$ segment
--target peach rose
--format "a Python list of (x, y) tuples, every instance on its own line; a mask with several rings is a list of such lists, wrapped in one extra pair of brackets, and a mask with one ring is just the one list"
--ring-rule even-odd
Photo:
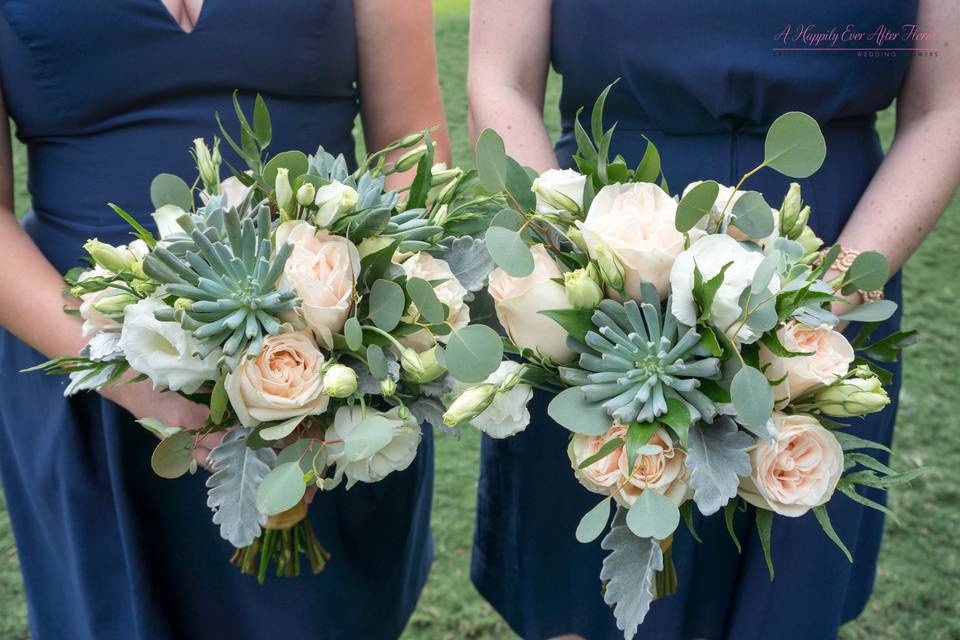
[(530, 248), (534, 259), (534, 271), (526, 277), (513, 277), (498, 267), (490, 274), (488, 290), (494, 301), (498, 319), (512, 341), (518, 347), (536, 350), (560, 364), (570, 362), (577, 355), (566, 346), (567, 333), (557, 322), (537, 312), (542, 310), (569, 309), (571, 305), (563, 286), (552, 279), (564, 276), (543, 245), (536, 245)]
[(242, 424), (250, 428), (263, 422), (283, 420), (301, 415), (318, 415), (326, 410), (329, 400), (323, 389), (321, 370), (324, 358), (310, 336), (302, 332), (290, 332), (266, 337), (260, 354), (254, 358), (242, 358), (236, 369), (226, 377), (225, 386), (230, 402)]
[(344, 237), (332, 235), (327, 230), (318, 230), (309, 223), (302, 221), (290, 221), (280, 225), (276, 232), (276, 244), (291, 243), (294, 248), (284, 267), (283, 273), (278, 282), (278, 288), (292, 287), (301, 299), (299, 311), (306, 323), (316, 334), (320, 345), (330, 350), (333, 345), (332, 334), (341, 330), (352, 309), (356, 279), (360, 271), (360, 255), (354, 244)]
[(574, 435), (568, 448), (568, 453), (577, 476), (582, 485), (594, 492), (612, 496), (622, 505), (631, 506), (643, 491), (649, 489), (663, 495), (679, 506), (691, 496), (688, 480), (688, 472), (684, 464), (686, 455), (684, 451), (676, 447), (669, 433), (662, 426), (658, 428), (645, 447), (646, 451), (636, 457), (632, 475), (629, 470), (625, 446), (620, 446), (605, 457), (583, 469), (578, 469), (581, 463), (598, 452), (610, 440), (617, 437), (626, 440), (627, 426), (615, 424), (606, 434), (599, 436)]
[(779, 401), (795, 398), (813, 389), (831, 384), (845, 375), (854, 359), (854, 350), (844, 336), (827, 325), (813, 328), (796, 321), (791, 321), (777, 328), (777, 336), (785, 348), (794, 352), (813, 352), (815, 355), (779, 358), (764, 347), (761, 348), (761, 364), (768, 365), (767, 374), (771, 380), (779, 379), (786, 375), (786, 380), (774, 390)]
[(596, 259), (598, 246), (606, 246), (622, 263), (624, 270), (624, 291), (632, 299), (641, 300), (641, 283), (649, 282), (655, 285), (662, 300), (669, 294), (669, 274), (675, 259), (684, 249), (685, 236), (677, 230), (675, 224), (677, 202), (658, 186), (650, 183), (617, 184), (604, 186), (594, 199), (584, 222), (577, 222), (591, 257)]
[[(430, 282), (443, 281), (434, 286), (434, 292), (441, 303), (445, 304), (449, 310), (447, 321), (457, 330), (467, 327), (470, 320), (470, 311), (464, 300), (467, 292), (454, 275), (446, 261), (436, 258), (425, 252), (417, 252), (405, 260), (401, 266), (408, 278), (418, 278)], [(434, 346), (434, 338), (427, 330), (421, 330), (402, 338), (401, 343), (422, 352)], [(439, 341), (445, 343), (449, 340), (450, 335), (438, 336)]]
[(749, 503), (785, 516), (794, 517), (802, 515), (812, 508), (824, 504), (830, 500), (843, 470), (844, 458), (842, 449), (836, 438), (813, 417), (805, 414), (787, 415), (775, 412), (773, 419), (778, 431), (776, 440), (759, 440), (750, 454), (752, 471), (750, 475), (742, 479), (738, 494)]

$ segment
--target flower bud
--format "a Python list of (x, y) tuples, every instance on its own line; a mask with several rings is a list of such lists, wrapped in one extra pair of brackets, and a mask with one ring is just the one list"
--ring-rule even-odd
[(796, 229), (796, 233), (793, 232), (797, 224), (799, 214), (803, 206), (801, 194), (801, 189), (799, 183), (791, 182), (781, 205), (779, 213), (780, 217), (780, 232), (783, 237), (794, 239), (802, 227)]
[(604, 245), (598, 245), (596, 249), (596, 259), (602, 280), (606, 285), (619, 292), (623, 291), (624, 283), (624, 269), (618, 258)]
[(422, 144), (406, 152), (396, 161), (395, 166), (396, 171), (401, 172), (406, 171), (417, 165), (421, 158), (425, 156), (427, 152), (427, 148), (425, 144)]
[(358, 380), (356, 372), (350, 367), (340, 364), (333, 364), (325, 372), (323, 378), (323, 383), (325, 391), (328, 395), (334, 398), (346, 398), (355, 393), (358, 387)]
[(126, 292), (117, 294), (106, 296), (93, 303), (93, 308), (98, 312), (105, 315), (112, 315), (122, 313), (125, 307), (138, 301), (138, 298)]
[(587, 267), (578, 269), (564, 274), (564, 286), (569, 300), (573, 307), (579, 309), (594, 309), (604, 297), (604, 293), (599, 283), (599, 275), (595, 266), (591, 262)]
[(192, 151), (201, 180), (204, 184), (204, 188), (207, 193), (211, 195), (218, 195), (220, 192), (220, 166), (222, 159), (219, 150), (219, 139), (215, 137), (212, 153), (202, 138), (196, 138), (194, 141), (194, 147)]
[(420, 353), (411, 348), (404, 348), (401, 353), (401, 366), (411, 380), (417, 383), (426, 383), (436, 379), (445, 372), (445, 368), (441, 365), (437, 359), (436, 354), (437, 346)]
[(314, 203), (319, 209), (315, 215), (314, 222), (321, 227), (328, 227), (345, 214), (351, 211), (356, 205), (358, 201), (358, 193), (352, 188), (337, 181), (332, 182), (316, 190)]
[(584, 253), (588, 253), (588, 248), (581, 231), (575, 227), (571, 226), (566, 231), (567, 238), (572, 242), (577, 249)]
[(446, 222), (449, 214), (447, 205), (443, 204), (434, 211), (432, 215), (432, 223), (436, 225), (441, 226)]
[(316, 193), (316, 187), (310, 182), (306, 182), (297, 190), (296, 199), (298, 204), (305, 207), (313, 204)]
[(189, 311), (192, 307), (193, 301), (187, 298), (180, 297), (175, 300), (173, 306), (174, 310), (179, 311)]
[(131, 252), (124, 248), (115, 247), (106, 243), (101, 242), (95, 238), (87, 241), (84, 245), (84, 248), (95, 262), (100, 266), (114, 273), (131, 270), (134, 263), (138, 261), (137, 257)]
[(805, 226), (796, 240), (803, 248), (805, 256), (810, 255), (818, 251), (823, 244), (823, 240), (818, 237), (809, 226)]
[(275, 194), (277, 205), (281, 213), (281, 219), (290, 219), (289, 214), (293, 211), (294, 195), (289, 178), (289, 169), (282, 167), (277, 170), (275, 182)]
[(434, 164), (431, 170), (432, 179), (431, 183), (433, 187), (444, 185), (461, 177), (463, 173), (462, 169), (458, 167), (451, 169), (447, 169), (446, 164), (441, 162)]
[(825, 414), (834, 417), (856, 417), (880, 411), (890, 402), (889, 398), (880, 381), (875, 375), (869, 378), (849, 378), (840, 383), (825, 387), (816, 394), (814, 399), (818, 404), (819, 409)]
[(499, 385), (490, 383), (483, 383), (466, 389), (452, 403), (443, 416), (444, 423), (449, 426), (456, 426), (474, 419), (490, 406), (496, 396)]
[(387, 398), (393, 397), (395, 395), (397, 387), (396, 382), (392, 378), (388, 377), (380, 380), (380, 390), (382, 395)]

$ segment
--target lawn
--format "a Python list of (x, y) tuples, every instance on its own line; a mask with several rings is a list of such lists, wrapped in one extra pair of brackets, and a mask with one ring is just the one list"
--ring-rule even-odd
[[(932, 236), (906, 268), (906, 325), (923, 330), (923, 340), (908, 353), (897, 439), (896, 461), (904, 468), (938, 461), (939, 470), (890, 496), (900, 522), (889, 521), (874, 596), (863, 616), (843, 629), (840, 637), (846, 640), (880, 640), (906, 638), (960, 638), (960, 599), (955, 595), (960, 581), (960, 553), (956, 531), (960, 530), (960, 430), (952, 407), (957, 388), (954, 372), (960, 353), (955, 335), (960, 255), (954, 242), (960, 235), (960, 199), (956, 198)], [(443, 437), (438, 442), (433, 524), (438, 555), (423, 596), (403, 639), (504, 638), (513, 636), (497, 614), (480, 598), (468, 580), (479, 450), (479, 434), (467, 431), (459, 442)], [(472, 162), (467, 134), (465, 85), (468, 0), (438, 0), (437, 32), (441, 82), (453, 140), (454, 161), (463, 165)], [(25, 609), (14, 543), (4, 511), (0, 524), (0, 639), (26, 638)], [(18, 188), (18, 211), (26, 208), (28, 202), (23, 183), (24, 157), (22, 148), (14, 149)], [(551, 79), (547, 121), (555, 134), (558, 120), (555, 107), (559, 81)], [(885, 144), (889, 144), (893, 129), (893, 111), (883, 112), (879, 125)], [(926, 447), (931, 442), (940, 448), (935, 457)]]

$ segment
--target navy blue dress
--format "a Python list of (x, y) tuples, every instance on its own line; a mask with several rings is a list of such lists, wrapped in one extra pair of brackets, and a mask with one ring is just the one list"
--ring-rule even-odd
[[(64, 400), (64, 379), (17, 373), (44, 358), (5, 331), (0, 338), (0, 469), (19, 552), (28, 603), (30, 629), (35, 640), (129, 640), (307, 638), (330, 639), (397, 638), (411, 613), (428, 573), (433, 551), (429, 526), (434, 446), (427, 432), (414, 465), (378, 483), (318, 495), (310, 510), (313, 527), (333, 557), (322, 574), (289, 579), (270, 577), (264, 587), (228, 563), (232, 549), (209, 520), (203, 472), (171, 482), (151, 473), (148, 458), (157, 441), (122, 410), (92, 393)], [(348, 0), (206, 0), (194, 32), (182, 33), (159, 0), (0, 0), (0, 76), (7, 108), (27, 149), (32, 208), (23, 225), (44, 254), (61, 272), (77, 264), (83, 241), (94, 236), (113, 244), (129, 241), (128, 228), (105, 204), (113, 201), (149, 223), (149, 181), (161, 171), (195, 178), (189, 151), (193, 137), (217, 135), (214, 112), (233, 123), (231, 94), (237, 88), (248, 114), (255, 91), (264, 94), (274, 120), (273, 150), (296, 149), (313, 153), (319, 144), (353, 158), (352, 126), (358, 109), (356, 41), (352, 3)]]
[[(635, 167), (645, 150), (644, 133), (657, 144), (671, 189), (678, 191), (693, 180), (712, 179), (731, 186), (762, 160), (764, 133), (774, 118), (791, 109), (808, 112), (822, 124), (828, 151), (823, 169), (802, 183), (803, 196), (812, 207), (811, 227), (829, 244), (835, 240), (882, 160), (882, 150), (874, 127), (875, 113), (890, 104), (901, 86), (910, 59), (902, 53), (869, 59), (853, 53), (798, 52), (788, 56), (774, 54), (775, 38), (788, 24), (811, 23), (824, 30), (852, 24), (869, 34), (881, 23), (894, 30), (916, 20), (916, 3), (908, 0), (882, 0), (866, 3), (818, 1), (799, 4), (785, 0), (745, 0), (735, 3), (685, 1), (645, 2), (634, 0), (553, 0), (551, 62), (563, 76), (562, 113), (563, 131), (556, 148), (560, 165), (569, 167), (575, 147), (572, 125), (578, 106), (590, 107), (605, 85), (620, 77), (607, 102), (608, 125), (618, 122), (611, 155), (619, 152)], [(840, 625), (861, 613), (871, 592), (884, 517), (838, 494), (828, 507), (835, 527), (854, 555), (852, 566), (821, 530), (812, 514), (796, 519), (777, 518), (772, 531), (776, 581), (769, 580), (751, 514), (737, 514), (736, 527), (744, 552), (739, 555), (726, 532), (722, 514), (694, 520), (704, 544), (697, 544), (681, 525), (673, 550), (679, 576), (679, 593), (654, 604), (637, 637), (645, 639), (822, 640), (835, 637)], [(578, 520), (597, 500), (576, 482), (565, 451), (568, 433), (547, 418), (545, 397), (538, 396), (529, 429), (512, 439), (483, 441), (473, 572), (475, 585), (520, 636), (534, 640), (571, 632), (592, 640), (623, 637), (602, 598), (598, 576), (604, 554), (598, 544), (580, 545), (573, 537)], [(892, 438), (899, 374), (888, 409), (858, 422), (853, 433), (889, 444)], [(748, 180), (747, 188), (761, 191), (773, 206), (778, 206), (791, 180), (766, 169)], [(900, 278), (896, 275), (887, 286), (886, 297), (900, 301)], [(899, 325), (899, 314), (882, 328), (887, 332)]]

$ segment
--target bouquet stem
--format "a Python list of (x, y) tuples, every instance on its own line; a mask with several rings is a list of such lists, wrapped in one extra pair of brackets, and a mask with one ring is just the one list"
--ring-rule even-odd
[(236, 550), (231, 558), (231, 563), (239, 567), (244, 574), (255, 575), (259, 583), (263, 585), (271, 562), (275, 563), (277, 576), (291, 577), (301, 575), (301, 554), (305, 555), (314, 574), (321, 572), (330, 556), (329, 552), (319, 543), (306, 516), (307, 508), (303, 502), (286, 512), (270, 517), (261, 536), (248, 546)]
[(671, 595), (676, 592), (678, 584), (676, 569), (672, 555), (672, 537), (663, 550), (664, 565), (663, 570), (656, 572), (655, 589), (655, 598), (659, 598)]

